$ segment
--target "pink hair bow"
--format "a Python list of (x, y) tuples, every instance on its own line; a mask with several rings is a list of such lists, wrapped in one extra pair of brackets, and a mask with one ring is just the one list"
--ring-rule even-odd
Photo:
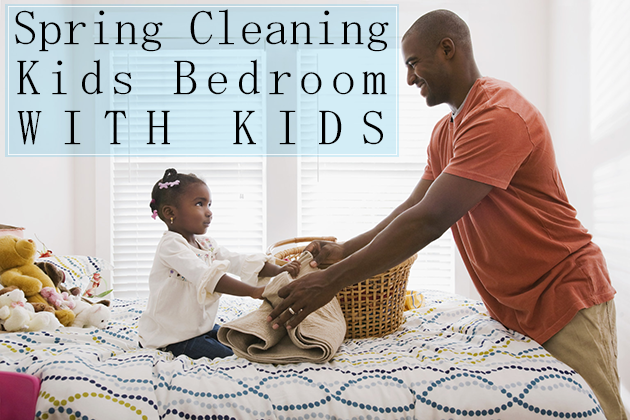
[(163, 182), (158, 183), (159, 189), (165, 189), (171, 187), (176, 186), (180, 184), (180, 180), (174, 180), (176, 181), (168, 182)]

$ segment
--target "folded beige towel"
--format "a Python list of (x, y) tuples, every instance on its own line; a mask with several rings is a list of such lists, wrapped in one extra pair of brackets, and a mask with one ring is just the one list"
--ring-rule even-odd
[[(282, 364), (306, 362), (321, 363), (329, 361), (337, 351), (344, 339), (346, 326), (343, 314), (336, 298), (309, 315), (296, 327), (288, 331), (282, 327), (274, 330), (271, 323), (266, 321), (269, 314), (282, 300), (277, 294), (278, 290), (292, 281), (291, 275), (284, 272), (274, 278), (266, 288), (263, 295), (265, 299), (258, 310), (223, 325), (218, 332), (218, 340), (232, 349), (237, 356), (245, 358), (253, 362)], [(301, 269), (298, 278), (319, 269), (309, 266), (313, 256), (306, 251), (299, 258)]]

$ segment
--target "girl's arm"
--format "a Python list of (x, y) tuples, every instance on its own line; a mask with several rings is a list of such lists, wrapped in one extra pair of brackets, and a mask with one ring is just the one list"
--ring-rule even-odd
[(261, 299), (265, 288), (264, 286), (259, 287), (255, 287), (231, 277), (229, 274), (224, 274), (219, 280), (214, 290), (214, 292), (237, 296), (247, 296), (258, 299)]
[(272, 263), (266, 262), (263, 267), (259, 273), (259, 277), (274, 277), (282, 272), (287, 271), (294, 279), (298, 274), (301, 267), (299, 261), (292, 261), (283, 266), (279, 266)]

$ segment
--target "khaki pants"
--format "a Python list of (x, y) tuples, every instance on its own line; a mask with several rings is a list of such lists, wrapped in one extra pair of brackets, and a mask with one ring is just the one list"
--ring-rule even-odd
[(573, 319), (566, 326), (542, 345), (552, 355), (572, 368), (583, 377), (595, 394), (608, 420), (628, 419), (620, 395), (620, 383), (617, 366), (617, 349), (616, 316), (614, 300), (607, 302), (579, 311)]

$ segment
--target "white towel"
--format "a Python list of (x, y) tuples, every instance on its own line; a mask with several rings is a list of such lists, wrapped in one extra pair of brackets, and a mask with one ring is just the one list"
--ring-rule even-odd
[[(237, 356), (245, 358), (253, 362), (283, 364), (304, 362), (323, 363), (328, 361), (334, 356), (345, 337), (346, 323), (338, 301), (334, 298), (324, 306), (309, 315), (295, 328), (287, 330), (283, 327), (274, 330), (271, 323), (266, 320), (269, 314), (282, 300), (277, 294), (278, 290), (293, 280), (288, 273), (284, 272), (274, 278), (266, 288), (263, 295), (265, 299), (258, 310), (223, 325), (218, 332), (218, 340), (231, 348)], [(313, 256), (306, 251), (299, 258), (301, 268), (298, 278), (317, 270), (309, 265)]]

